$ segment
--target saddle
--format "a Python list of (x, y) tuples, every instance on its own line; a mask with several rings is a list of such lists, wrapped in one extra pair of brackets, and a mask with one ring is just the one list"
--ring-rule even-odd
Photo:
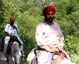
[(15, 41), (20, 44), (18, 45), (21, 46), (21, 44), (17, 38), (18, 37), (14, 36), (10, 38), (7, 50), (7, 54), (11, 54), (11, 47)]
[[(53, 53), (51, 53), (52, 55), (51, 61), (52, 59), (51, 64), (54, 64), (54, 61), (55, 63), (57, 59), (55, 59), (59, 56), (57, 55), (61, 55), (61, 60), (63, 60), (67, 57), (63, 51), (61, 52), (57, 51)], [(31, 61), (31, 64), (38, 64), (37, 53), (36, 51), (39, 50), (47, 51), (44, 49), (40, 48), (36, 48), (32, 50), (35, 50), (33, 51), (35, 52), (30, 54), (35, 54), (35, 55)]]

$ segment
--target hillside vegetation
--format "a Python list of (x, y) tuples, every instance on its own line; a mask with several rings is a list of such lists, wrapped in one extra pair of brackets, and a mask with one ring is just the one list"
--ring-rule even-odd
[[(39, 24), (42, 20), (43, 22), (44, 18), (42, 14), (42, 12), (43, 8), (49, 5), (52, 5), (56, 7), (55, 21), (54, 19), (54, 21), (58, 22), (61, 28), (65, 38), (65, 44), (64, 48), (65, 50), (70, 56), (73, 62), (75, 62), (77, 64), (79, 63), (79, 56), (78, 58), (79, 54), (79, 0), (0, 0), (0, 34), (2, 34), (5, 39), (5, 36), (4, 29), (7, 23), (9, 23), (10, 16), (11, 17), (15, 17), (16, 19), (15, 23), (17, 23), (19, 27), (19, 31), (18, 35), (22, 40), (24, 44), (24, 49), (26, 57), (27, 56), (31, 49), (37, 47), (35, 39), (35, 31), (37, 24)], [(25, 64), (27, 64), (27, 63), (26, 59), (22, 58), (22, 62)]]

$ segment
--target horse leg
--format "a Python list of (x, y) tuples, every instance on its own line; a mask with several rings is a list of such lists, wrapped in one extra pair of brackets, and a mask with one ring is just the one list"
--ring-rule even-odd
[(20, 56), (18, 55), (14, 57), (15, 59), (15, 64), (19, 64), (20, 62)]
[(9, 56), (5, 57), (8, 59), (6, 60), (9, 64)]

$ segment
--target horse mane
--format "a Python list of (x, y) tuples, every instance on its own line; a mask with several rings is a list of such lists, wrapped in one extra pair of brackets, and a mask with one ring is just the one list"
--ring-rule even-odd
[(13, 51), (14, 50), (18, 50), (19, 48), (19, 43), (18, 45), (17, 41), (14, 41), (13, 45), (12, 46)]

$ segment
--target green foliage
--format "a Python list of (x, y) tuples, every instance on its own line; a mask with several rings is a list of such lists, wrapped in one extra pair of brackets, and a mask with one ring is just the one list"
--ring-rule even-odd
[[(19, 29), (19, 35), (21, 38), (22, 39), (23, 39), (25, 51), (26, 51), (26, 56), (28, 53), (29, 52), (30, 52), (31, 49), (35, 47), (36, 47), (35, 40), (35, 36), (34, 38), (35, 34), (35, 29), (37, 22), (39, 18), (35, 19), (37, 17), (29, 16), (29, 13), (28, 15), (26, 11), (23, 15), (22, 13), (20, 18), (20, 16), (16, 16), (20, 19), (16, 19), (17, 23), (20, 28)], [(27, 51), (27, 50), (28, 50), (29, 51)]]
[(73, 35), (71, 36), (66, 36), (65, 38), (65, 42), (66, 40), (64, 47), (65, 51), (68, 53), (71, 58), (72, 61), (76, 64), (78, 64), (79, 62), (79, 37)]
[[(37, 45), (35, 39), (35, 32), (37, 24), (44, 20), (44, 16), (43, 18), (42, 13), (43, 8), (49, 5), (54, 5), (56, 8), (55, 21), (59, 23), (60, 26), (65, 37), (66, 42), (64, 47), (66, 51), (69, 51), (67, 52), (71, 55), (72, 53), (76, 53), (74, 54), (79, 55), (79, 50), (78, 52), (79, 46), (78, 48), (79, 40), (78, 36), (79, 34), (79, 0), (54, 0), (54, 3), (51, 3), (47, 1), (45, 2), (46, 3), (42, 2), (42, 0), (0, 0), (0, 32), (3, 36), (4, 37), (5, 37), (4, 30), (6, 24), (9, 23), (10, 16), (11, 18), (12, 16), (15, 17), (16, 21), (14, 22), (18, 24), (19, 30), (18, 36), (20, 37), (24, 44), (24, 49), (26, 57), (27, 56), (31, 49), (35, 47), (37, 47)], [(22, 57), (22, 62), (24, 62), (24, 64), (27, 64), (25, 59), (23, 58)]]
[(78, 55), (79, 55), (79, 38), (75, 36), (71, 35), (73, 36), (66, 36), (65, 42), (66, 40), (66, 42), (64, 47), (67, 52), (71, 55), (75, 53)]
[(3, 11), (2, 6), (3, 6), (3, 2), (4, 1), (0, 0), (0, 23), (2, 23), (4, 19), (3, 15)]
[[(60, 1), (59, 1), (55, 3), (54, 4), (55, 8), (56, 6), (56, 11), (57, 11), (55, 15), (55, 18), (56, 20), (60, 25), (63, 30), (64, 35), (77, 35), (75, 36), (79, 35), (79, 29), (78, 26), (79, 28), (78, 22), (79, 24), (78, 20), (79, 21), (78, 15), (79, 17), (79, 11), (78, 13), (79, 9), (78, 6), (79, 6), (78, 2), (79, 4), (79, 1), (75, 0), (74, 1), (68, 0), (62, 0)], [(76, 3), (76, 4), (75, 5), (75, 3)]]

